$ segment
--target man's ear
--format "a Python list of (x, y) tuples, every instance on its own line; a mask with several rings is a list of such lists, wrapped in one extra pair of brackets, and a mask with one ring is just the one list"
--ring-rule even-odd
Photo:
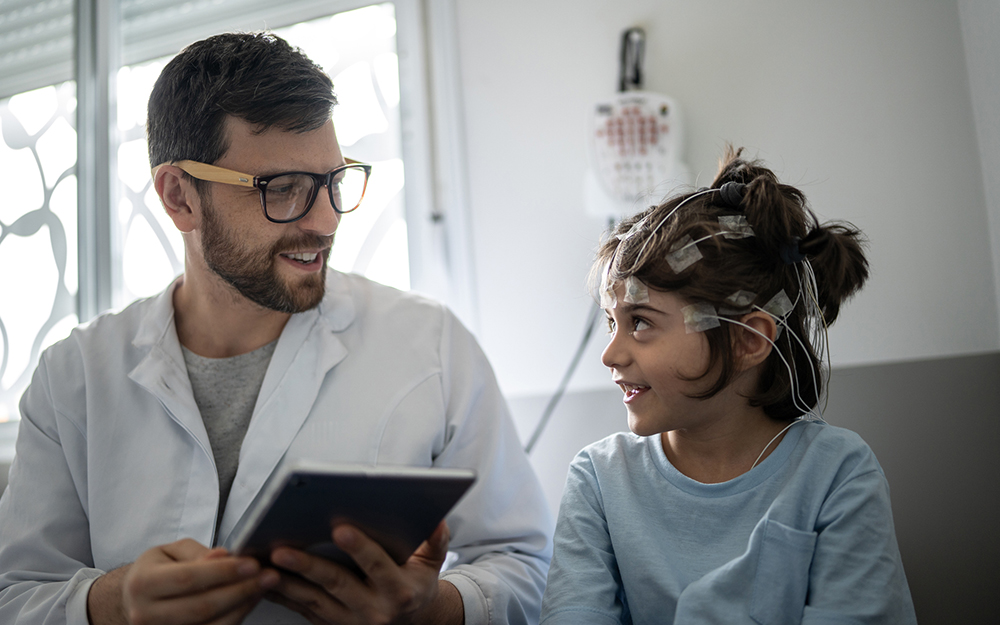
[(777, 326), (772, 316), (762, 311), (755, 311), (744, 316), (739, 320), (748, 327), (735, 325), (734, 347), (741, 370), (747, 370), (765, 361), (773, 348), (773, 342), (777, 334)]
[(194, 186), (185, 176), (184, 171), (175, 166), (165, 164), (158, 167), (154, 170), (154, 187), (168, 216), (180, 232), (187, 233), (192, 231), (198, 226), (200, 219), (200, 199)]

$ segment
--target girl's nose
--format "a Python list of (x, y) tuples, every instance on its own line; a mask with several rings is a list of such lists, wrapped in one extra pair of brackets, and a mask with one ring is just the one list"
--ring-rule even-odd
[(602, 353), (601, 360), (604, 365), (609, 368), (621, 367), (627, 359), (627, 353), (622, 344), (626, 333), (616, 330), (611, 336), (609, 341)]

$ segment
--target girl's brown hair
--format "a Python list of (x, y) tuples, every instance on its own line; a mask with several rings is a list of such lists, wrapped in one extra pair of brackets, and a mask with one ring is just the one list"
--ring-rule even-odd
[[(759, 161), (742, 159), (742, 149), (726, 148), (717, 176), (709, 188), (678, 196), (621, 221), (600, 248), (592, 270), (592, 288), (596, 293), (601, 283), (614, 285), (633, 276), (652, 289), (672, 292), (692, 303), (710, 303), (722, 317), (736, 320), (751, 309), (762, 308), (782, 290), (795, 305), (778, 323), (781, 330), (775, 348), (763, 364), (755, 392), (748, 398), (752, 406), (762, 406), (768, 415), (778, 420), (792, 420), (817, 404), (823, 392), (822, 364), (812, 337), (836, 320), (842, 303), (860, 289), (870, 273), (863, 249), (865, 241), (860, 230), (846, 222), (819, 223), (801, 191), (783, 183)], [(732, 332), (735, 325), (726, 322), (705, 331), (710, 346), (710, 362), (700, 380), (718, 367), (719, 376), (698, 398), (712, 397), (732, 381), (738, 370)], [(702, 259), (676, 272), (666, 258), (688, 239), (695, 241)], [(725, 235), (719, 217), (744, 217), (754, 236), (739, 238)], [(754, 294), (752, 302), (736, 311), (731, 297), (740, 290)], [(810, 266), (815, 278), (815, 294), (811, 288)]]

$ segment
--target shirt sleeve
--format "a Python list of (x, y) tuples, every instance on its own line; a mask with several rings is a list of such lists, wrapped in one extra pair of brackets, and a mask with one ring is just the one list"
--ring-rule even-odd
[(450, 314), (446, 312), (441, 347), (442, 376), (441, 385), (446, 413), (447, 443), (433, 463), (438, 466), (474, 467), (477, 473), (477, 481), (448, 518), (452, 535), (451, 550), (458, 555), (455, 564), (441, 575), (462, 593), (466, 624), (524, 624), (537, 622), (551, 554), (552, 521), (541, 487), (524, 451), (488, 362), (474, 339)]
[(543, 601), (541, 622), (547, 625), (587, 623), (603, 623), (614, 624), (630, 622), (626, 603), (623, 598), (621, 577), (606, 518), (603, 499), (592, 462), (585, 452), (580, 452), (570, 466), (555, 532), (553, 558)]
[(70, 470), (71, 457), (85, 442), (82, 433), (66, 419), (61, 419), (51, 399), (46, 359), (43, 357), (20, 404), (21, 418), (14, 461), (11, 467), (9, 485), (0, 502), (0, 622), (24, 625), (87, 625), (87, 597), (90, 586), (103, 572), (94, 568), (90, 551), (89, 525), (85, 508), (85, 478)]
[(849, 623), (873, 623), (916, 624), (916, 618), (895, 535), (887, 481), (871, 455), (873, 467), (864, 467), (835, 487), (824, 502), (817, 519), (816, 545), (809, 576), (809, 592), (803, 615), (802, 624)]

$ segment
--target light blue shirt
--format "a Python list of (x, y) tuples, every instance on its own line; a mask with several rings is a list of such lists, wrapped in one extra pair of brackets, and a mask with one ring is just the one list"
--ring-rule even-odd
[(701, 484), (678, 472), (665, 457), (659, 438), (619, 433), (585, 448), (572, 462), (558, 519), (553, 560), (543, 603), (542, 623), (660, 623), (699, 624), (708, 623), (781, 625), (799, 623), (859, 624), (863, 623), (916, 624), (916, 620), (895, 537), (887, 481), (871, 449), (853, 432), (823, 424), (804, 422), (792, 426), (774, 452), (751, 471), (721, 484)]
[[(477, 482), (448, 518), (456, 564), (441, 575), (462, 593), (467, 623), (526, 623), (536, 621), (551, 549), (551, 522), (540, 486), (525, 456), (491, 370), (475, 340), (442, 305), (352, 276), (330, 271), (325, 298), (317, 309), (291, 316), (276, 344), (241, 448), (238, 469), (216, 533), (219, 481), (209, 438), (194, 399), (173, 321), (172, 290), (133, 305), (118, 314), (102, 316), (45, 352), (21, 403), (22, 420), (9, 485), (0, 502), (0, 623), (87, 625), (86, 598), (92, 581), (105, 572), (133, 560), (149, 548), (188, 537), (210, 546), (216, 534), (222, 544), (248, 511), (282, 458), (300, 458), (359, 464), (458, 467), (477, 470)], [(266, 600), (244, 621), (248, 624), (306, 623), (301, 616)]]

